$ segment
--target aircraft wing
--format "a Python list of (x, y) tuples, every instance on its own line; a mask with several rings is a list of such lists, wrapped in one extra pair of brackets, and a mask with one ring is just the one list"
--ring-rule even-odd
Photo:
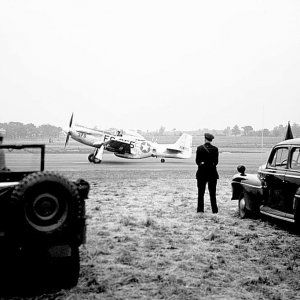
[(99, 143), (95, 142), (94, 145), (94, 147), (101, 148), (99, 147), (104, 146), (106, 150), (113, 152), (122, 153), (130, 153), (130, 150), (132, 146), (132, 142), (131, 141), (115, 139), (112, 139), (105, 142)]
[(93, 147), (98, 148), (102, 148), (100, 147), (107, 145), (105, 144), (109, 142), (108, 141), (106, 142), (95, 142), (93, 143)]
[(123, 145), (124, 146), (133, 144), (132, 143), (132, 141), (127, 140), (120, 138), (122, 139), (114, 138), (113, 138), (106, 141), (97, 142), (97, 141), (93, 143), (93, 146), (97, 148), (100, 148), (102, 146), (115, 147), (117, 148)]
[(120, 140), (116, 140), (112, 139), (106, 144), (105, 148), (109, 151), (125, 154), (123, 153), (131, 153), (131, 143), (128, 141)]

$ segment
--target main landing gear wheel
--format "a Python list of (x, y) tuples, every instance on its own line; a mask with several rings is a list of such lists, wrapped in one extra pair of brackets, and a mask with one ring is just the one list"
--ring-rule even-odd
[(89, 162), (93, 163), (98, 164), (102, 162), (103, 161), (99, 159), (94, 156), (94, 154), (90, 154), (88, 157)]
[(162, 158), (161, 161), (161, 163), (164, 163), (165, 161), (166, 160)]

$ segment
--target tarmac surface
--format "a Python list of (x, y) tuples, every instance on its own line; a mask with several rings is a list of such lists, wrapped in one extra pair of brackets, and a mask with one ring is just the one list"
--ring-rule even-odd
[[(73, 152), (61, 152), (59, 153), (46, 153), (45, 158), (45, 170), (53, 171), (76, 172), (86, 171), (87, 173), (96, 171), (99, 172), (104, 171), (115, 170), (133, 171), (140, 170), (157, 171), (161, 170), (166, 171), (196, 171), (197, 167), (195, 163), (195, 152), (190, 159), (178, 159), (166, 158), (162, 164), (160, 158), (130, 159), (126, 159), (117, 157), (112, 153), (104, 153), (102, 162), (99, 164), (90, 163), (87, 158), (89, 153)], [(236, 171), (237, 166), (241, 164), (245, 165), (248, 172), (256, 172), (259, 166), (265, 163), (268, 156), (268, 152), (262, 153), (220, 152), (219, 159), (218, 170), (224, 174), (233, 175)], [(15, 171), (31, 171), (40, 169), (40, 156), (35, 153), (26, 153), (20, 154), (17, 152), (9, 152), (6, 156), (7, 167)]]
[[(66, 153), (54, 154), (50, 153), (46, 154), (45, 163), (45, 170), (70, 171), (84, 171), (117, 170), (121, 169), (124, 170), (138, 170), (142, 169), (159, 170), (176, 170), (180, 169), (185, 170), (196, 170), (197, 168), (195, 161), (195, 155), (194, 153), (190, 159), (166, 159), (165, 163), (161, 163), (160, 158), (132, 159), (126, 159), (117, 157), (111, 153), (104, 153), (102, 162), (99, 164), (95, 164), (88, 162), (86, 153)], [(264, 163), (269, 153), (256, 154), (258, 153), (233, 153), (225, 152), (219, 154), (219, 162), (218, 169), (235, 173), (237, 165), (242, 164), (246, 165), (249, 171), (257, 170), (259, 166)]]

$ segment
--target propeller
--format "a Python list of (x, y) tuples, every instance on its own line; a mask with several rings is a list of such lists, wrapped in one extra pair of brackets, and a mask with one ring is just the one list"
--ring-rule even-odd
[(72, 126), (73, 118), (73, 113), (72, 113), (69, 124), (69, 129), (68, 127), (67, 135), (65, 143), (65, 149), (67, 145), (68, 144), (69, 138), (71, 134), (70, 131)]

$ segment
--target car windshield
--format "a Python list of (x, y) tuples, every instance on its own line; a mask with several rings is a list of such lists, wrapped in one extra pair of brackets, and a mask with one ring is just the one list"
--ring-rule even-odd
[(276, 148), (273, 153), (269, 162), (269, 166), (279, 168), (285, 168), (287, 164), (288, 158), (288, 148)]
[(42, 159), (44, 151), (42, 146), (33, 145), (29, 146), (25, 145), (0, 145), (0, 171), (24, 172), (31, 171), (41, 171), (43, 168), (43, 159)]
[(292, 151), (291, 168), (296, 170), (300, 170), (300, 148), (294, 148)]

